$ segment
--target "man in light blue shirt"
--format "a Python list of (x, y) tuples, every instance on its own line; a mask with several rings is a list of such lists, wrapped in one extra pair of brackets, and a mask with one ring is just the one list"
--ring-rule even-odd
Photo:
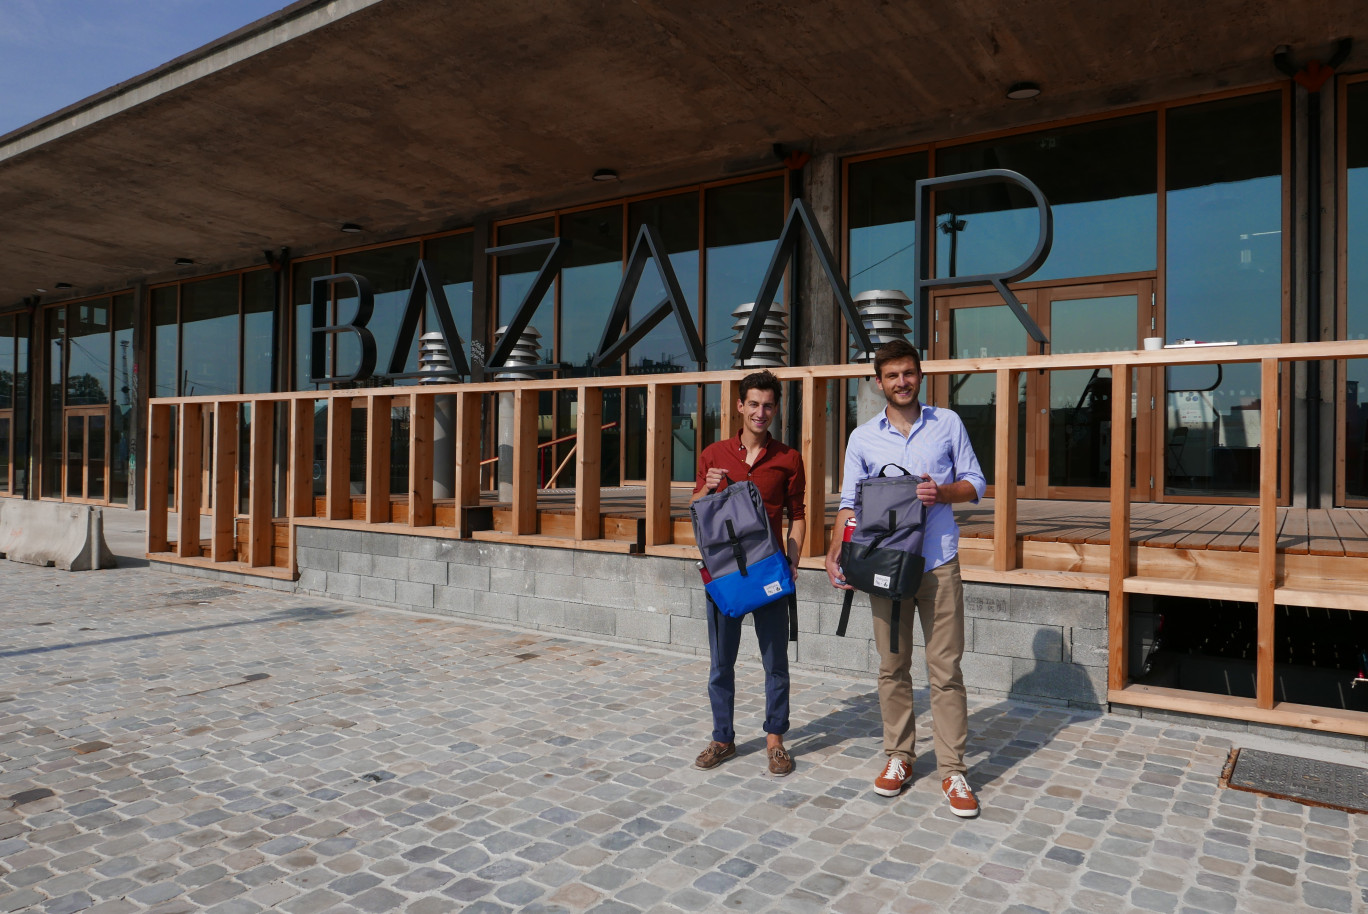
[[(960, 666), (965, 644), (963, 589), (957, 557), (959, 534), (952, 504), (980, 500), (987, 485), (961, 419), (951, 410), (921, 404), (918, 398), (922, 381), (920, 357), (915, 348), (901, 339), (881, 346), (874, 355), (875, 382), (888, 403), (877, 416), (852, 431), (846, 452), (841, 503), (825, 565), (833, 587), (850, 591), (839, 565), (844, 526), (853, 517), (857, 482), (877, 474), (890, 463), (929, 480), (918, 485), (917, 496), (927, 507), (923, 552), (926, 569), (915, 599), (924, 635), (938, 773), (952, 813), (963, 818), (978, 815), (978, 802), (965, 778), (964, 754), (967, 741), (967, 697)], [(875, 793), (896, 797), (911, 781), (915, 739), (915, 716), (911, 675), (912, 612), (900, 613), (898, 640), (903, 650), (891, 653), (892, 601), (871, 594), (875, 642), (881, 658), (878, 685), (887, 764), (874, 783)]]

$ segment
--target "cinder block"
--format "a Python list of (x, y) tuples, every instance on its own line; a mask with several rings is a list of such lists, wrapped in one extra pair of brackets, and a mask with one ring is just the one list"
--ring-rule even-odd
[(327, 577), (326, 593), (333, 596), (342, 597), (357, 597), (360, 593), (360, 576), (352, 574), (328, 572)]
[(528, 548), (508, 544), (484, 542), (477, 541), (476, 550), (476, 556), (479, 564), (495, 568), (522, 570), (527, 567)]
[(639, 642), (649, 642), (668, 645), (671, 639), (671, 630), (672, 618), (669, 614), (623, 610), (616, 610), (616, 629), (615, 634), (619, 637)]
[(360, 531), (318, 527), (300, 526), (297, 530), (297, 545), (305, 545), (316, 548), (358, 553), (363, 551), (363, 539)]
[(367, 552), (373, 555), (395, 557), (399, 555), (400, 541), (406, 537), (390, 533), (381, 533), (366, 531), (361, 531), (362, 547), (360, 551)]
[(301, 568), (297, 587), (297, 591), (314, 594), (322, 594), (326, 591), (327, 583), (327, 572), (311, 568)]
[(532, 588), (531, 592), (534, 596), (574, 603), (584, 603), (586, 584), (592, 593), (601, 587), (611, 586), (571, 575), (540, 573), (535, 574), (527, 573)]
[(639, 556), (626, 556), (620, 554), (582, 551), (573, 553), (573, 571), (575, 575), (601, 582), (612, 581), (629, 581), (637, 579), (638, 569), (643, 568), (650, 558)]
[(972, 639), (968, 642), (971, 650), (976, 653), (1059, 662), (1064, 660), (1064, 632), (1059, 626), (1003, 621), (982, 618), (973, 620)]
[(375, 577), (381, 577), (396, 581), (406, 579), (408, 571), (407, 566), (407, 560), (391, 555), (377, 555), (373, 557), (371, 575)]
[(485, 566), (453, 562), (447, 563), (447, 584), (452, 587), (481, 591), (490, 591), (490, 569)]
[(535, 593), (533, 580), (534, 576), (531, 572), (499, 566), (490, 566), (489, 571), (490, 575), (489, 588), (490, 592), (515, 594), (521, 596), (531, 596)]
[(374, 574), (374, 556), (366, 553), (346, 552), (339, 552), (338, 557), (338, 571), (343, 573), (367, 576)]
[(699, 585), (701, 580), (695, 563), (697, 559), (683, 559), (655, 556), (646, 556), (636, 561), (632, 580), (643, 584), (670, 587), (686, 587)]
[(537, 628), (566, 629), (565, 613), (566, 605), (559, 602), (531, 596), (517, 596), (517, 617), (519, 622)]
[(359, 596), (364, 600), (373, 600), (388, 603), (397, 603), (395, 588), (396, 582), (391, 578), (368, 577), (360, 577), (360, 591)]
[(468, 589), (450, 586), (434, 588), (434, 608), (443, 611), (467, 615), (475, 613), (475, 598), (476, 592)]
[(840, 606), (844, 592), (832, 587), (825, 571), (818, 571), (800, 568), (795, 580), (796, 590), (800, 602)]
[(565, 605), (563, 613), (565, 627), (574, 633), (612, 636), (617, 634), (617, 611), (596, 606), (581, 604)]
[(406, 562), (405, 577), (411, 582), (445, 586), (448, 582), (448, 563), (417, 558), (408, 558)]
[(636, 606), (639, 610), (667, 613), (679, 612), (690, 606), (692, 598), (691, 590), (702, 590), (701, 582), (690, 589), (642, 582), (637, 582), (633, 585)]
[(1052, 699), (1097, 706), (1106, 700), (1106, 671), (1071, 663), (1057, 663), (1016, 658), (1012, 660), (1013, 667), (1012, 680), (1009, 694), (1015, 697)]
[(1011, 609), (1011, 589), (1007, 586), (975, 583), (966, 583), (964, 587), (965, 617), (1005, 620), (1010, 619)]
[(479, 565), (480, 544), (472, 540), (461, 540), (441, 539), (436, 541), (435, 555), (432, 557), (436, 560), (468, 565)]
[[(587, 603), (619, 610), (635, 610), (643, 608), (638, 605), (635, 584), (630, 581), (606, 581), (584, 580), (582, 600)], [(687, 607), (675, 609), (681, 612), (687, 612)]]
[[(873, 638), (872, 617), (868, 596), (862, 593), (856, 593), (851, 607), (847, 633), (848, 637), (867, 640)], [(813, 603), (816, 610), (815, 619), (818, 634), (835, 635), (838, 627), (841, 613), (841, 604)], [(803, 617), (804, 601), (800, 599), (800, 621)]]
[(300, 569), (309, 569), (324, 572), (339, 572), (339, 555), (337, 551), (297, 545), (296, 552), (296, 560)]
[(1106, 669), (1109, 664), (1109, 634), (1106, 628), (1084, 628), (1074, 627), (1069, 630), (1068, 650), (1064, 659), (1084, 666)]
[(701, 584), (689, 592), (689, 602), (686, 614), (688, 618), (706, 621), (709, 610), (706, 591)]
[(435, 538), (415, 535), (398, 536), (398, 556), (402, 558), (430, 561), (436, 561), (439, 541)]
[(1010, 606), (1010, 620), (1018, 622), (1035, 623), (1068, 627), (1101, 628), (1106, 627), (1106, 594), (1098, 592), (1021, 587), (1015, 587), (1011, 589)]
[(515, 595), (476, 591), (471, 594), (474, 614), (479, 617), (507, 622), (516, 622), (519, 617), (519, 597)]
[(797, 661), (806, 665), (858, 674), (868, 671), (870, 642), (862, 638), (841, 638), (831, 635), (813, 633), (800, 638), (797, 647)]
[[(987, 690), (1001, 695), (1011, 691), (1014, 682), (1013, 669), (1014, 658), (968, 652), (962, 657), (961, 670), (966, 686), (971, 689)], [(1028, 664), (1032, 661), (1021, 661)], [(923, 675), (925, 675), (923, 662)]]
[(677, 648), (693, 648), (706, 654), (709, 650), (708, 632), (706, 620), (691, 617), (673, 616), (670, 624), (671, 646)]
[(434, 586), (428, 583), (399, 581), (395, 583), (395, 599), (397, 603), (423, 608), (434, 608)]

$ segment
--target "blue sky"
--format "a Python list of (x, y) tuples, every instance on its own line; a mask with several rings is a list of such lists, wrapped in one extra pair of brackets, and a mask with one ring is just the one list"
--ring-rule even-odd
[(290, 0), (0, 0), (0, 136), (111, 86), (156, 67), (290, 4)]

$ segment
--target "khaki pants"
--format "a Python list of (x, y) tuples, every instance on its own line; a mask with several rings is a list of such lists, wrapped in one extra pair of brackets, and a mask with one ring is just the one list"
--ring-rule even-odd
[(880, 658), (878, 689), (884, 732), (885, 755), (902, 757), (910, 766), (915, 758), (915, 715), (910, 670), (913, 647), (912, 616), (920, 616), (926, 649), (926, 663), (930, 685), (934, 746), (940, 779), (966, 771), (964, 756), (967, 740), (967, 697), (960, 665), (965, 646), (963, 588), (958, 561), (953, 560), (924, 574), (915, 600), (903, 600), (900, 611), (899, 654), (889, 653), (892, 604), (890, 600), (871, 595), (875, 639)]

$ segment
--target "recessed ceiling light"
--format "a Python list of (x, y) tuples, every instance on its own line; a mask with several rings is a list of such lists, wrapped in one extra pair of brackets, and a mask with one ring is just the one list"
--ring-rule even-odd
[(1041, 94), (1041, 90), (1038, 84), (1031, 82), (1018, 82), (1011, 85), (1006, 92), (1006, 97), (1015, 100), (1024, 100), (1034, 98)]
[(598, 182), (613, 182), (619, 179), (618, 173), (612, 169), (602, 168), (595, 171), (592, 176), (592, 180)]
[(177, 257), (173, 263), (177, 266), (185, 266), (192, 265), (196, 262), (193, 259), (185, 257)]
[(48, 291), (47, 290), (42, 288), (37, 288), (34, 290), (36, 293), (40, 293), (44, 294)]
[(59, 282), (54, 285), (57, 290), (68, 290), (73, 288), (72, 284), (67, 282)]
[(359, 224), (347, 222), (341, 225), (340, 230), (344, 233), (361, 233), (363, 230)]

